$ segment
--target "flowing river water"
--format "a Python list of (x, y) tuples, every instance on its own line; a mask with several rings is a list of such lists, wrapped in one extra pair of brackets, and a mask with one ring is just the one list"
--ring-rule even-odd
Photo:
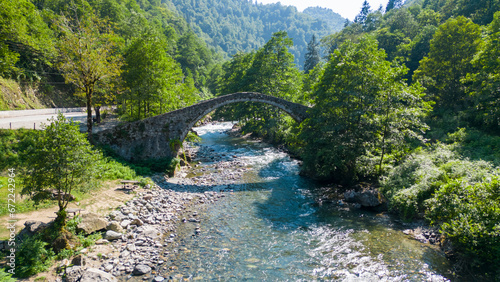
[(299, 176), (299, 162), (267, 144), (225, 134), (231, 127), (231, 122), (193, 128), (202, 139), (200, 153), (201, 163), (188, 171), (185, 177), (192, 185), (204, 186), (199, 189), (224, 191), (226, 196), (211, 204), (203, 205), (195, 215), (196, 219), (179, 225), (175, 238), (169, 238), (164, 251), (167, 260), (158, 270), (158, 274), (168, 279), (211, 281), (380, 281), (449, 281), (447, 277), (451, 265), (439, 249), (416, 241), (403, 234), (401, 227), (387, 215), (351, 208), (341, 204), (332, 203), (320, 205), (314, 199), (320, 186), (312, 180)]

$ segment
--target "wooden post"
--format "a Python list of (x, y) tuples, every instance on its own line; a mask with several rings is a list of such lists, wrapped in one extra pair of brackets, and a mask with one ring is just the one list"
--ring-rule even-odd
[(12, 123), (10, 121), (10, 129), (12, 129)]
[(34, 131), (36, 128), (36, 123), (34, 123)]

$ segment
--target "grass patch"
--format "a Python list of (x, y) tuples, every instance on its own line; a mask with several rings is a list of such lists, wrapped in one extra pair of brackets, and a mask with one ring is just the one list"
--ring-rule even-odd
[[(16, 198), (15, 204), (16, 208), (16, 213), (22, 213), (32, 211), (39, 208), (45, 208), (50, 207), (55, 205), (57, 203), (54, 201), (47, 200), (41, 202), (37, 207), (34, 202), (26, 196), (21, 198), (20, 193), (21, 188), (16, 183), (16, 190), (15, 194)], [(13, 194), (8, 190), (8, 177), (0, 176), (0, 216), (9, 214), (8, 207), (8, 202), (9, 194)]]

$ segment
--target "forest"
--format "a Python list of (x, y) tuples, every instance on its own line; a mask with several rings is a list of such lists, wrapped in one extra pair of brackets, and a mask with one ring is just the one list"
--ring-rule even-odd
[[(484, 279), (500, 280), (500, 0), (417, 0), (411, 1), (389, 0), (386, 6), (373, 8), (365, 1), (353, 22), (342, 20), (342, 29), (326, 20), (313, 20), (309, 15), (325, 13), (316, 7), (299, 14), (294, 8), (279, 5), (256, 5), (246, 1), (219, 1), (99, 0), (1, 0), (0, 5), (0, 71), (2, 91), (10, 84), (19, 84), (23, 89), (34, 88), (38, 98), (97, 109), (102, 105), (117, 104), (123, 121), (136, 120), (177, 109), (211, 97), (242, 91), (260, 92), (310, 106), (309, 118), (300, 124), (273, 107), (261, 104), (243, 103), (224, 107), (213, 114), (214, 118), (239, 121), (244, 133), (252, 133), (287, 150), (303, 161), (301, 174), (338, 187), (348, 187), (358, 183), (368, 183), (379, 188), (388, 200), (390, 211), (405, 221), (423, 220), (439, 229), (445, 239), (441, 244), (453, 246), (453, 259), (463, 272), (479, 271)], [(2, 100), (2, 110), (9, 103)]]
[(266, 5), (254, 3), (250, 0), (208, 0), (194, 1), (169, 0), (174, 6), (192, 27), (194, 31), (219, 53), (226, 58), (239, 52), (247, 52), (259, 48), (270, 39), (273, 33), (280, 30), (286, 31), (294, 43), (289, 49), (294, 56), (296, 64), (301, 68), (305, 60), (305, 54), (307, 50), (307, 44), (313, 35), (320, 38), (341, 30), (346, 20), (332, 10), (318, 7), (309, 7), (301, 13), (294, 6), (284, 6), (279, 3)]

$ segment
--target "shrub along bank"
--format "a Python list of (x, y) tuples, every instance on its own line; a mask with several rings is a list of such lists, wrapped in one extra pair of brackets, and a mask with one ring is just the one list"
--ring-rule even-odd
[(419, 148), (400, 164), (396, 166), (385, 176), (380, 181), (382, 191), (389, 200), (391, 210), (406, 220), (421, 218), (427, 219), (431, 225), (439, 226), (444, 238), (453, 245), (455, 258), (465, 262), (468, 267), (484, 269), (486, 278), (495, 279), (500, 278), (500, 172), (499, 161), (500, 137), (492, 136), (473, 130), (459, 129), (456, 133), (449, 134), (445, 142), (438, 142), (425, 148)]

